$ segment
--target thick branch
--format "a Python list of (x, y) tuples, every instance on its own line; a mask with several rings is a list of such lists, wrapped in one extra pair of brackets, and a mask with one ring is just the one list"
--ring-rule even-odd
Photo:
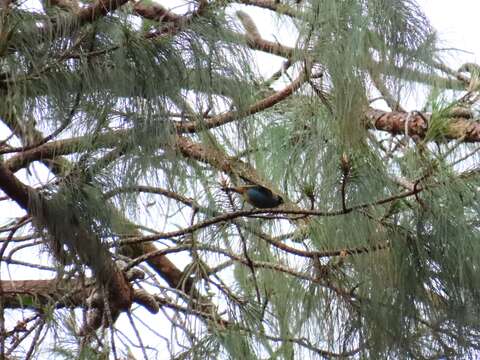
[(24, 184), (18, 180), (9, 169), (2, 164), (0, 166), (0, 189), (8, 196), (13, 200), (22, 208), (28, 212), (29, 210), (29, 204), (31, 196), (35, 191), (34, 189)]
[(185, 18), (182, 16), (174, 13), (170, 11), (161, 5), (154, 3), (146, 4), (142, 3), (138, 3), (134, 5), (134, 10), (138, 15), (147, 19), (162, 22), (169, 22), (179, 24)]
[[(365, 112), (366, 122), (366, 127), (370, 129), (385, 131), (395, 135), (403, 134), (411, 137), (424, 138), (427, 132), (431, 115), (418, 112), (400, 112), (396, 111), (390, 112), (370, 108)], [(446, 126), (443, 135), (446, 140), (461, 140), (465, 142), (480, 142), (480, 122), (470, 120), (463, 118), (457, 117), (451, 119)]]
[(164, 26), (157, 31), (145, 35), (146, 38), (153, 38), (167, 33), (172, 34), (177, 32), (193, 21), (197, 17), (201, 16), (207, 8), (208, 3), (207, 0), (200, 0), (197, 9), (190, 14), (182, 15), (178, 15), (159, 4), (149, 4), (137, 3), (134, 7), (134, 11), (143, 18), (164, 23)]
[(275, 0), (237, 0), (236, 2), (246, 5), (250, 5), (270, 10), (278, 13), (279, 14), (283, 14), (292, 17), (300, 17), (300, 13), (288, 5), (279, 2)]
[(128, 135), (128, 130), (120, 130), (120, 131), (99, 135), (94, 142), (89, 141), (89, 136), (73, 137), (68, 139), (52, 141), (32, 149), (23, 152), (11, 158), (5, 162), (5, 167), (9, 169), (10, 171), (15, 172), (25, 167), (30, 163), (34, 161), (51, 160), (60, 156), (80, 152), (85, 148), (85, 144), (89, 144), (89, 149), (108, 148), (121, 144), (123, 136)]
[(206, 119), (200, 123), (196, 122), (181, 123), (176, 126), (178, 133), (190, 133), (205, 129), (209, 129), (223, 125), (233, 121), (262, 111), (275, 105), (285, 99), (296, 91), (304, 82), (304, 77), (301, 75), (287, 86), (281, 90), (267, 97), (260, 100), (253, 104), (247, 109), (243, 111), (232, 111)]
[(78, 13), (78, 17), (81, 23), (93, 22), (99, 18), (104, 16), (108, 13), (115, 10), (127, 2), (129, 0), (97, 0), (95, 3), (83, 9)]
[[(51, 280), (12, 280), (0, 281), (0, 290), (4, 307), (13, 309), (24, 308), (41, 309), (45, 306), (55, 304), (55, 308), (74, 308), (86, 306), (86, 302), (87, 298), (94, 289), (92, 286), (84, 286), (83, 281), (75, 280), (66, 282), (53, 279)], [(133, 296), (133, 301), (145, 307), (152, 312), (152, 308), (144, 300), (139, 292)], [(91, 285), (94, 282), (90, 281)]]
[[(78, 282), (66, 283), (55, 280), (8, 280), (0, 282), (2, 298), (5, 307), (10, 308), (40, 308), (46, 305), (56, 302), (56, 308), (69, 307), (74, 307), (79, 306), (84, 303), (87, 296), (85, 292), (86, 289), (80, 286)], [(73, 285), (77, 284), (75, 289)]]

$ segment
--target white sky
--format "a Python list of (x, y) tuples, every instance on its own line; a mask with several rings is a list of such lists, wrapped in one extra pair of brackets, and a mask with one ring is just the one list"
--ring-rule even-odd
[[(438, 33), (441, 40), (440, 46), (443, 48), (458, 49), (464, 51), (451, 51), (446, 58), (448, 65), (455, 69), (465, 62), (475, 62), (480, 63), (480, 43), (479, 39), (480, 31), (478, 15), (480, 14), (480, 0), (417, 0)], [(263, 10), (255, 10), (250, 7), (249, 11), (252, 15), (262, 35), (266, 38), (273, 40), (280, 40), (291, 38), (289, 35), (289, 29), (283, 28), (278, 32), (273, 29), (271, 19), (265, 22), (265, 17), (268, 16), (268, 12)], [(20, 272), (10, 273), (7, 267), (3, 266), (1, 273), (1, 279), (14, 278), (33, 279), (39, 277), (35, 270), (28, 270), (22, 267)], [(272, 64), (272, 59), (267, 54), (266, 58), (271, 69), (277, 70), (278, 66)], [(0, 222), (3, 223), (5, 219), (5, 215), (10, 216), (17, 215), (13, 213), (7, 214), (4, 213), (0, 218)], [(48, 260), (48, 255), (42, 254), (43, 260)], [(291, 46), (293, 43), (285, 43)], [(26, 178), (23, 174), (22, 180)], [(172, 5), (177, 1), (173, 0)]]
[(452, 53), (451, 58), (447, 58), (449, 65), (457, 68), (462, 64), (466, 62), (480, 62), (480, 43), (479, 39), (480, 31), (480, 22), (479, 18), (480, 10), (480, 0), (417, 0), (434, 27), (438, 31), (439, 37), (442, 41), (441, 46), (445, 48), (454, 48), (469, 52), (470, 53), (460, 52)]

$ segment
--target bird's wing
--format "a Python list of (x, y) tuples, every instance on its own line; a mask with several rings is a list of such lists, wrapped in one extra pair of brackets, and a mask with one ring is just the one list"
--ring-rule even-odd
[(271, 190), (262, 186), (258, 185), (252, 187), (255, 188), (264, 195), (269, 198), (273, 197), (273, 194)]

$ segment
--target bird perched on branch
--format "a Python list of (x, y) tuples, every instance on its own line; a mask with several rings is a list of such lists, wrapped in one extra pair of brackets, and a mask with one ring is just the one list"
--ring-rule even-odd
[(230, 187), (224, 187), (223, 190), (226, 191), (232, 191), (241, 194), (248, 203), (255, 207), (260, 208), (272, 208), (276, 207), (280, 205), (284, 202), (282, 197), (274, 193), (267, 188), (260, 185), (244, 185), (246, 186)]

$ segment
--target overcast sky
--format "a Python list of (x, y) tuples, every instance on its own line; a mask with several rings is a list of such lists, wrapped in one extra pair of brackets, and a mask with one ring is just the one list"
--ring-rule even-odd
[(480, 4), (480, 0), (417, 0), (430, 20), (434, 28), (438, 31), (439, 37), (442, 41), (441, 45), (447, 48), (455, 48), (470, 52), (454, 52), (448, 59), (449, 65), (457, 67), (466, 62), (480, 62), (480, 43), (479, 39), (480, 29), (479, 24)]

